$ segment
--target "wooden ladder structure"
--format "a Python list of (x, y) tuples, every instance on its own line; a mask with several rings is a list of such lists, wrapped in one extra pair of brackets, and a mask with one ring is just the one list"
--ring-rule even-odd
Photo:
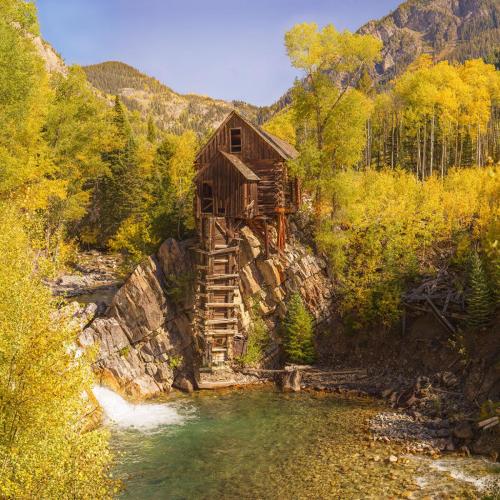
[(210, 370), (214, 368), (226, 366), (233, 358), (233, 346), (234, 336), (239, 334), (239, 307), (235, 300), (235, 296), (239, 288), (239, 240), (236, 229), (232, 227), (229, 219), (203, 214), (199, 229), (199, 245), (196, 249), (197, 257), (197, 291), (195, 311), (195, 330), (202, 341), (203, 353), (203, 368)]

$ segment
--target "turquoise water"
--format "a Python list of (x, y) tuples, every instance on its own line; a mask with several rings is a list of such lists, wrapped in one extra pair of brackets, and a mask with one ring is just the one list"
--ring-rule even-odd
[[(404, 457), (397, 448), (370, 442), (365, 429), (365, 420), (380, 410), (379, 404), (367, 401), (339, 399), (331, 396), (307, 393), (286, 395), (268, 389), (204, 393), (169, 401), (166, 420), (156, 428), (140, 429), (113, 427), (113, 440), (119, 461), (115, 474), (124, 481), (123, 499), (238, 499), (347, 498), (449, 498), (477, 498), (481, 496), (473, 483), (454, 478), (447, 469), (446, 461), (435, 469), (429, 459)], [(396, 464), (388, 463), (385, 459), (394, 452), (400, 458)], [(153, 419), (159, 405), (152, 405), (148, 414)]]

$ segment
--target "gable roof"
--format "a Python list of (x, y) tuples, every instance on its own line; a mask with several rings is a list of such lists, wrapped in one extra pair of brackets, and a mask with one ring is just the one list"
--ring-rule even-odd
[[(252, 181), (259, 181), (260, 179), (241, 159), (234, 155), (223, 151), (219, 149), (218, 153), (227, 159), (247, 180)], [(195, 179), (197, 179), (208, 169), (213, 165), (209, 164), (211, 163), (207, 164), (196, 173)]]
[(255, 181), (259, 181), (260, 179), (248, 166), (241, 161), (241, 159), (234, 155), (221, 150), (219, 151), (242, 175), (248, 180)]
[(239, 115), (241, 119), (245, 121), (248, 125), (279, 153), (285, 160), (294, 160), (299, 156), (299, 152), (291, 145), (285, 141), (260, 127), (251, 123), (244, 118)]
[(295, 159), (299, 156), (299, 152), (291, 145), (285, 141), (257, 126), (252, 123), (243, 116), (234, 110), (233, 109), (226, 117), (215, 131), (210, 136), (205, 144), (198, 153), (197, 158), (198, 158), (220, 129), (229, 121), (232, 116), (236, 116), (244, 122), (285, 160), (291, 160)]

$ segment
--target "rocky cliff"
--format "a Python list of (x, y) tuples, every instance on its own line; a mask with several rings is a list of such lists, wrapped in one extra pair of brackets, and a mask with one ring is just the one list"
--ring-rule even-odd
[[(95, 368), (102, 382), (131, 398), (149, 398), (170, 390), (173, 385), (189, 391), (196, 380), (198, 360), (197, 344), (191, 327), (193, 298), (193, 264), (190, 249), (194, 241), (178, 242), (170, 238), (163, 243), (158, 252), (139, 265), (118, 291), (104, 314), (95, 318), (79, 337), (80, 346), (87, 348), (95, 346), (98, 350)], [(318, 324), (327, 321), (332, 310), (332, 286), (327, 273), (326, 262), (297, 241), (289, 242), (284, 255), (266, 258), (262, 243), (249, 228), (242, 228), (240, 315), (242, 329), (247, 330), (251, 323), (250, 308), (258, 306), (260, 313), (268, 325), (271, 336), (271, 351), (279, 351), (279, 337), (276, 333), (280, 320), (286, 312), (286, 299), (292, 292), (299, 291)]]
[(495, 63), (495, 52), (500, 45), (500, 3), (496, 0), (408, 0), (400, 5), (395, 11), (378, 21), (371, 21), (359, 29), (359, 33), (373, 35), (383, 42), (382, 60), (375, 69), (383, 81), (387, 81), (403, 71), (420, 55), (426, 53), (430, 54), (437, 60), (445, 59), (462, 62), (468, 59), (482, 57)]

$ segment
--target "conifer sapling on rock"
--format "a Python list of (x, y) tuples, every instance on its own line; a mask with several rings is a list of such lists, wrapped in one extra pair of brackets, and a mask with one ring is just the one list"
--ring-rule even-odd
[(306, 364), (312, 363), (314, 359), (313, 330), (313, 319), (302, 301), (300, 294), (294, 292), (289, 301), (287, 311), (283, 324), (284, 346), (288, 361), (293, 363)]

